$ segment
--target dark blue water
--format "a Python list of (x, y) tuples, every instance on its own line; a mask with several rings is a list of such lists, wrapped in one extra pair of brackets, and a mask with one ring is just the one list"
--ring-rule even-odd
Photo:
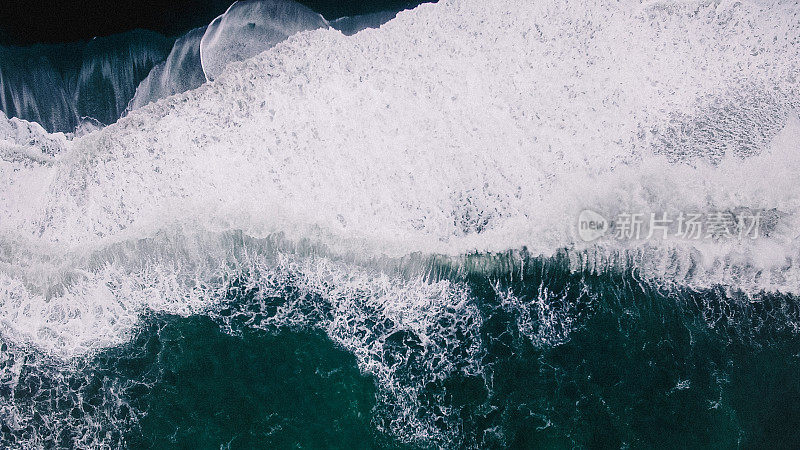
[[(720, 289), (693, 291), (679, 287), (661, 288), (639, 280), (635, 271), (597, 274), (568, 272), (564, 258), (527, 260), (524, 272), (478, 271), (462, 274), (481, 317), (474, 331), (453, 323), (446, 355), (455, 367), (440, 378), (429, 376), (436, 356), (413, 330), (396, 330), (386, 336), (380, 360), (396, 369), (391, 381), (402, 387), (416, 388), (414, 403), (402, 403), (370, 372), (359, 369), (357, 357), (334, 342), (317, 326), (331, 317), (324, 300), (287, 285), (283, 295), (257, 300), (258, 293), (232, 281), (229, 297), (214, 314), (183, 317), (160, 314), (147, 315), (131, 341), (64, 368), (35, 352), (4, 347), (2, 402), (29, 414), (16, 430), (4, 425), (0, 434), (3, 445), (12, 447), (37, 435), (44, 447), (67, 447), (104, 442), (127, 448), (352, 448), (621, 448), (683, 447), (688, 448), (792, 448), (800, 437), (800, 340), (796, 328), (800, 314), (796, 297), (766, 294), (752, 298)], [(291, 303), (312, 320), (301, 325), (263, 326), (281, 307)], [(425, 438), (397, 432), (416, 419), (431, 426)], [(511, 290), (524, 301), (511, 309), (500, 297)], [(470, 331), (476, 332), (480, 349), (476, 360), (466, 361), (472, 356)], [(11, 383), (9, 367), (22, 364), (18, 379)], [(387, 325), (376, 320), (371, 329), (378, 335)], [(468, 361), (481, 369), (477, 372), (466, 370)]]

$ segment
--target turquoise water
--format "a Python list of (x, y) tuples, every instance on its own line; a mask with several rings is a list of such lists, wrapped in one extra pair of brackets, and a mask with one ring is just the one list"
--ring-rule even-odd
[[(163, 314), (146, 315), (131, 341), (65, 367), (32, 350), (4, 347), (2, 401), (26, 412), (25, 423), (13, 431), (4, 424), (1, 435), (3, 446), (12, 447), (37, 435), (45, 448), (90, 444), (98, 437), (126, 448), (515, 448), (792, 447), (800, 438), (800, 340), (795, 325), (800, 314), (795, 297), (763, 295), (752, 298), (718, 289), (698, 292), (678, 287), (660, 288), (640, 280), (634, 271), (600, 274), (570, 273), (560, 258), (530, 260), (524, 274), (468, 273), (462, 277), (481, 316), (476, 334), (481, 347), (476, 360), (466, 348), (468, 333), (456, 326), (447, 352), (456, 368), (437, 378), (424, 372), (435, 366), (425, 344), (410, 330), (390, 334), (379, 358), (396, 369), (392, 379), (400, 386), (414, 387), (424, 380), (413, 404), (399, 402), (369, 371), (359, 367), (357, 358), (332, 340), (312, 321), (300, 325), (262, 326), (258, 325), (298, 293), (291, 288), (256, 307), (256, 293), (231, 285), (231, 296), (215, 314), (182, 317)], [(540, 305), (542, 291), (560, 293), (547, 302), (547, 313), (526, 321), (524, 309), (505, 309), (497, 293), (512, 290), (530, 305)], [(425, 438), (410, 439), (401, 433), (404, 411), (433, 425)], [(321, 318), (330, 313), (311, 296), (301, 300)], [(11, 367), (21, 367), (17, 380), (10, 384)], [(480, 371), (466, 370), (470, 360)]]

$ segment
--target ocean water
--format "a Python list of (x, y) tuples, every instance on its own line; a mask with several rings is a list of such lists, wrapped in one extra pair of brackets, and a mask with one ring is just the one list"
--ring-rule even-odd
[[(34, 123), (0, 118), (0, 445), (15, 448), (793, 448), (799, 439), (800, 401), (800, 240), (800, 8), (795, 1), (680, 2), (578, 1), (445, 0), (403, 12), (379, 27), (347, 35), (333, 28), (302, 31), (250, 59), (231, 63), (212, 81), (130, 111), (115, 123), (81, 135), (50, 134)], [(740, 218), (757, 212), (762, 221), (753, 236), (613, 236), (587, 239), (580, 217), (672, 217), (723, 212)]]
[[(300, 31), (331, 27), (350, 35), (367, 28), (376, 28), (395, 16), (398, 11), (414, 7), (420, 2), (372, 2), (368, 5), (326, 5), (314, 3), (314, 10), (292, 0), (241, 0), (204, 6), (222, 13), (215, 19), (203, 22), (208, 11), (188, 11), (180, 19), (187, 23), (195, 23), (196, 28), (183, 30), (180, 36), (165, 36), (154, 31), (138, 29), (78, 42), (21, 46), (8, 45), (0, 38), (0, 110), (7, 116), (35, 122), (50, 132), (82, 134), (115, 122), (130, 111), (164, 98), (191, 90), (219, 75), (229, 62), (244, 60), (261, 53)], [(325, 12), (332, 21), (327, 21), (319, 12)], [(36, 38), (31, 35), (23, 37), (25, 41)]]
[[(455, 277), (470, 291), (469, 303), (452, 307), (452, 313), (430, 317), (431, 343), (372, 311), (352, 312), (359, 327), (342, 331), (332, 302), (291, 282), (281, 285), (281, 294), (246, 287), (242, 279), (231, 280), (224, 301), (211, 313), (186, 316), (152, 313), (144, 315), (126, 342), (64, 365), (34, 351), (3, 343), (4, 446), (36, 445), (69, 447), (106, 445), (136, 448), (371, 448), (466, 447), (498, 448), (629, 447), (792, 447), (798, 436), (800, 394), (797, 321), (800, 317), (796, 296), (763, 294), (754, 299), (716, 289), (698, 291), (649, 285), (631, 271), (597, 274), (572, 272), (564, 254), (548, 259), (521, 259), (526, 269), (488, 273), (474, 272)], [(368, 355), (353, 356), (353, 342), (379, 346)], [(273, 321), (290, 304), (294, 320), (277, 326)], [(343, 334), (332, 340), (324, 331), (334, 328)]]

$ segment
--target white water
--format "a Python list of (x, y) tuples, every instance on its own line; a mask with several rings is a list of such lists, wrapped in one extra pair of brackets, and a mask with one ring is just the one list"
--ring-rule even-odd
[[(256, 304), (291, 283), (300, 295), (255, 326), (306, 324), (323, 328), (332, 339), (355, 354), (362, 370), (375, 375), (392, 419), (389, 428), (410, 440), (432, 438), (436, 417), (419, 415), (419, 391), (430, 381), (456, 372), (477, 372), (479, 315), (466, 284), (449, 280), (429, 282), (420, 271), (379, 273), (373, 258), (439, 253), (450, 255), (522, 248), (547, 256), (562, 248), (571, 248), (575, 267), (603, 270), (626, 258), (646, 277), (701, 287), (718, 284), (755, 293), (762, 289), (798, 292), (798, 225), (800, 206), (800, 96), (800, 7), (794, 2), (621, 2), (527, 2), (462, 0), (422, 6), (383, 25), (348, 37), (331, 28), (301, 33), (248, 61), (232, 64), (211, 83), (133, 111), (118, 123), (70, 141), (19, 121), (0, 119), (0, 315), (4, 340), (35, 347), (63, 362), (128, 340), (142, 313), (150, 309), (185, 315), (212, 311), (237, 277), (260, 292)], [(686, 241), (586, 244), (579, 240), (574, 226), (580, 211), (587, 207), (611, 217), (618, 212), (709, 211), (741, 208), (775, 211), (780, 219), (768, 237), (740, 242)], [(531, 303), (510, 291), (497, 294), (534, 344), (549, 345), (568, 339), (573, 316), (568, 303), (552, 309), (550, 291)], [(407, 332), (428, 351), (421, 375), (410, 382), (398, 381), (404, 360), (392, 365), (381, 358), (396, 332)], [(309, 242), (306, 253), (272, 249), (274, 235), (292, 243)], [(325, 320), (306, 316), (310, 297), (332, 312)], [(444, 411), (453, 433), (458, 434), (458, 411)], [(13, 404), (3, 417), (25, 417)], [(69, 425), (92, 429), (92, 421)]]
[[(6, 338), (31, 344), (66, 358), (124, 342), (143, 311), (150, 309), (186, 314), (204, 311), (222, 297), (229, 275), (263, 265), (257, 244), (232, 244), (231, 232), (252, 239), (280, 234), (289, 241), (309, 240), (330, 255), (346, 255), (367, 265), (370, 257), (401, 257), (415, 252), (459, 255), (473, 251), (501, 251), (526, 246), (534, 254), (549, 255), (561, 248), (588, 249), (600, 269), (615, 252), (630, 252), (647, 276), (706, 286), (718, 283), (747, 290), (797, 291), (800, 122), (798, 118), (799, 8), (795, 3), (643, 4), (496, 1), (489, 9), (483, 1), (463, 0), (421, 6), (380, 27), (348, 37), (329, 29), (301, 33), (248, 61), (230, 65), (214, 82), (132, 112), (114, 125), (64, 143), (65, 148), (53, 157), (33, 142), (3, 154), (0, 168), (0, 315)], [(645, 245), (589, 247), (576, 237), (575, 220), (586, 207), (607, 213), (722, 209), (739, 207), (780, 211), (782, 220), (771, 237), (738, 243), (650, 242)], [(463, 286), (428, 287), (420, 275), (385, 283), (378, 277), (367, 286), (386, 285), (377, 309), (416, 308), (418, 295), (443, 308)], [(318, 278), (303, 275), (308, 288), (348, 305), (368, 277), (329, 276)], [(351, 309), (342, 306), (338, 321), (349, 322)], [(426, 315), (405, 315), (409, 328)], [(330, 332), (334, 338), (346, 343), (349, 335)], [(311, 264), (329, 264), (325, 255)], [(355, 353), (372, 351), (352, 344)]]
[(209, 24), (200, 43), (200, 52), (203, 70), (208, 80), (212, 80), (221, 74), (228, 64), (235, 61), (241, 61), (256, 55), (272, 47), (298, 32), (320, 28), (327, 28), (327, 23), (321, 15), (302, 5), (290, 0), (241, 0), (235, 2), (221, 15)]

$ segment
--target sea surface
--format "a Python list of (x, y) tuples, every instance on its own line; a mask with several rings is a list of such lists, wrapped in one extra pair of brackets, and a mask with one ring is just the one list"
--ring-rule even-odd
[[(697, 290), (658, 286), (640, 280), (635, 271), (610, 271), (600, 274), (570, 272), (564, 256), (524, 259), (525, 269), (465, 274), (453, 280), (469, 291), (468, 297), (450, 313), (431, 318), (432, 345), (363, 305), (354, 339), (370, 341), (368, 334), (383, 334), (380, 349), (370, 356), (389, 376), (362, 370), (352, 352), (325, 334), (335, 313), (330, 301), (290, 283), (277, 293), (245, 288), (241, 280), (232, 280), (224, 300), (212, 313), (183, 316), (159, 313), (145, 314), (127, 342), (62, 366), (41, 353), (20, 348), (5, 339), (2, 348), (4, 413), (13, 408), (15, 421), (2, 427), (3, 446), (13, 447), (36, 441), (47, 446), (97, 445), (98, 441), (133, 448), (351, 448), (478, 447), (486, 448), (749, 447), (789, 448), (797, 441), (800, 422), (800, 386), (798, 379), (800, 338), (794, 325), (800, 320), (797, 298), (790, 295), (761, 295), (753, 298), (720, 289)], [(270, 316), (290, 304), (298, 316), (291, 325), (272, 326)], [(408, 414), (422, 441), (403, 441), (407, 423), (396, 423)]]
[[(0, 115), (0, 448), (248, 449), (253, 448), (794, 448), (800, 440), (800, 8), (796, 1), (579, 1), (451, 0), (333, 23), (289, 0), (240, 1), (211, 24), (171, 41), (140, 32), (71, 47), (82, 62), (75, 72), (0, 62), (0, 85), (17, 108)], [(59, 99), (21, 88), (37, 68), (61, 81)], [(107, 115), (100, 121), (80, 117), (79, 99)], [(686, 217), (702, 217), (702, 233), (685, 233)], [(722, 229), (746, 217), (759, 221), (751, 230)], [(643, 229), (623, 228), (634, 216), (644, 220)], [(671, 222), (656, 230), (655, 218)]]

